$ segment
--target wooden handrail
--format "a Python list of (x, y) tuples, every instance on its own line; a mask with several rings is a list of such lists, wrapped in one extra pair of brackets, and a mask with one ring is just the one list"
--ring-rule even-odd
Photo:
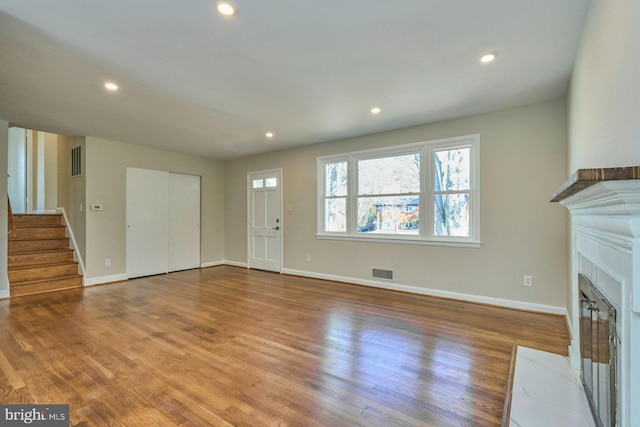
[(15, 238), (17, 235), (16, 228), (12, 211), (9, 196), (8, 199), (8, 238)]

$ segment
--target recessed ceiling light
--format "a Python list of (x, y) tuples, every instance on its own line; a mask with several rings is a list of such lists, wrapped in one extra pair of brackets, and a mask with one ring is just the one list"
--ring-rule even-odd
[(268, 138), (273, 138), (274, 136), (275, 135), (271, 132), (266, 132), (265, 136)]
[(216, 4), (216, 10), (221, 14), (225, 16), (231, 16), (235, 15), (236, 11), (234, 7), (229, 3), (225, 2), (219, 2), (217, 3)]
[(372, 107), (374, 108), (371, 108), (370, 112), (373, 114), (379, 114), (381, 112), (381, 108), (377, 107)]
[(116, 91), (119, 89), (118, 85), (112, 82), (106, 82), (104, 85), (105, 88), (110, 91)]
[(496, 58), (497, 54), (493, 52), (490, 52), (485, 54), (480, 57), (480, 62), (483, 63), (489, 63), (493, 62)]

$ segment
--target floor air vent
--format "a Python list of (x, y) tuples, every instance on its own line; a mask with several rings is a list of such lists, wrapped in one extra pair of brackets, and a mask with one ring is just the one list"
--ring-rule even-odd
[(386, 270), (373, 268), (372, 273), (373, 277), (378, 278), (380, 278), (392, 280), (393, 278), (393, 271), (391, 270)]

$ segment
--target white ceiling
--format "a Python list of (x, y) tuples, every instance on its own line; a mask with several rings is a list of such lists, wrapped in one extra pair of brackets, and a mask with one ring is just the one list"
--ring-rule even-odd
[[(0, 0), (0, 117), (19, 126), (68, 135), (88, 135), (222, 159), (405, 127), (562, 97), (566, 89), (590, 0), (234, 0), (239, 13), (230, 19), (216, 14), (213, 1), (197, 0)], [(498, 58), (492, 65), (481, 65), (477, 59), (487, 51), (498, 51)], [(109, 80), (119, 83), (119, 93), (107, 93), (102, 85)], [(368, 112), (375, 104), (383, 109), (377, 117)], [(266, 130), (276, 133), (271, 141), (264, 136)]]

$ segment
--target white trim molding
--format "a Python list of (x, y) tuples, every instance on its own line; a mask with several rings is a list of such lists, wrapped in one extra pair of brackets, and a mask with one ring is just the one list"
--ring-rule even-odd
[(248, 262), (240, 262), (228, 260), (226, 260), (221, 263), (222, 264), (227, 265), (244, 268), (249, 268), (249, 266)]
[(65, 225), (70, 238), (71, 244), (75, 255), (78, 261), (80, 272), (82, 275), (82, 280), (83, 286), (87, 286), (85, 278), (86, 274), (85, 266), (83, 261), (82, 254), (79, 252), (77, 243), (72, 228), (65, 211), (64, 207), (58, 207), (56, 213), (62, 214)]
[(207, 262), (201, 263), (200, 268), (205, 268), (218, 266), (226, 264), (227, 262), (223, 260), (221, 260), (217, 261)]
[(84, 282), (85, 287), (98, 285), (103, 284), (116, 282), (127, 281), (128, 279), (127, 274), (117, 274), (119, 275), (106, 276), (91, 278), (86, 278)]

